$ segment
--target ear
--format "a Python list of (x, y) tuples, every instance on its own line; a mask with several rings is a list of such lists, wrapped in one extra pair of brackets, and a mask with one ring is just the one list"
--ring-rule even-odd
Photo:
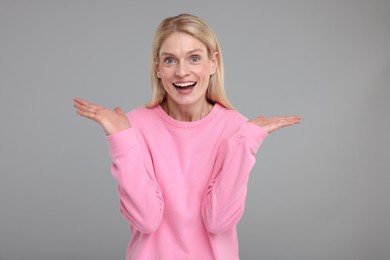
[(219, 54), (218, 52), (214, 52), (214, 53), (211, 58), (210, 61), (210, 75), (216, 74), (214, 73), (216, 72), (218, 65), (218, 60)]
[(159, 63), (157, 59), (158, 58), (154, 58), (154, 65), (157, 77), (160, 78)]

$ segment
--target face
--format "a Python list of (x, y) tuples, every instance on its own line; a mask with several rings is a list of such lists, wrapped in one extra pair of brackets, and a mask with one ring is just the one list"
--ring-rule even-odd
[(208, 87), (210, 76), (215, 73), (217, 64), (216, 57), (217, 53), (214, 53), (210, 59), (205, 45), (197, 39), (185, 33), (175, 32), (170, 35), (163, 43), (159, 52), (159, 60), (157, 61), (156, 68), (157, 75), (161, 80), (167, 95), (167, 102), (180, 106), (185, 106), (201, 104), (206, 101), (206, 92)]

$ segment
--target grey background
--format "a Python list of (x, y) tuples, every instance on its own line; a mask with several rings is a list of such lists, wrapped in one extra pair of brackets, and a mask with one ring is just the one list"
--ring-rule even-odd
[(127, 224), (120, 215), (115, 183), (110, 175), (110, 162), (103, 132), (95, 123), (76, 116), (73, 107), (72, 97), (81, 97), (110, 108), (120, 106), (127, 111), (147, 102), (150, 97), (149, 66), (152, 38), (157, 24), (165, 17), (185, 12), (193, 13), (205, 19), (215, 30), (222, 46), (226, 69), (226, 85), (228, 94), (239, 111), (250, 118), (261, 115), (269, 116), (297, 114), (303, 116), (301, 125), (275, 132), (266, 139), (257, 157), (257, 163), (251, 174), (245, 214), (238, 226), (241, 259), (290, 260), (390, 260), (389, 150), (390, 44), (390, 1), (384, 1), (212, 1), (42, 1), (0, 0), (0, 153), (0, 260), (84, 259), (123, 259), (130, 234)]

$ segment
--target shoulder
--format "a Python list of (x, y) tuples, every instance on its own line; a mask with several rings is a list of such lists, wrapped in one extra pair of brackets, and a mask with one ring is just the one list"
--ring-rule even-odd
[(148, 108), (144, 106), (140, 106), (132, 110), (126, 114), (130, 121), (132, 125), (138, 125), (142, 123), (149, 123), (154, 121), (157, 119), (155, 111), (156, 107)]
[(148, 108), (144, 106), (139, 106), (141, 107), (138, 107), (132, 110), (127, 113), (128, 116), (132, 116), (143, 115), (151, 113), (151, 112), (154, 108), (155, 107), (151, 108)]
[(226, 135), (229, 136), (235, 132), (244, 124), (248, 121), (248, 119), (236, 110), (228, 109), (218, 104), (215, 105), (216, 115), (213, 119), (208, 126), (208, 129), (213, 129), (209, 131), (218, 132), (222, 135)]
[(234, 123), (241, 124), (244, 122), (248, 121), (248, 119), (246, 117), (236, 110), (230, 109), (228, 109), (218, 104), (215, 105), (219, 107), (218, 109), (219, 119), (225, 120), (231, 123)]

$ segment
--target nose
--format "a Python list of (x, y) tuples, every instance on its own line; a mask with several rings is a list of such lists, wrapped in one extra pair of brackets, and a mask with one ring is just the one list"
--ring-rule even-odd
[(189, 70), (188, 69), (187, 64), (184, 63), (186, 62), (179, 62), (176, 67), (175, 74), (175, 76), (182, 77), (184, 77), (188, 75), (189, 74)]

